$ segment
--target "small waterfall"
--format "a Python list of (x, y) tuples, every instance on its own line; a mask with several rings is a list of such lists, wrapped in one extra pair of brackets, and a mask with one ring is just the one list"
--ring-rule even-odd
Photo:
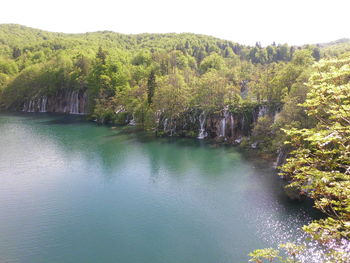
[(230, 117), (231, 131), (231, 137), (234, 138), (235, 136), (234, 128), (235, 124), (233, 115), (234, 114), (230, 113)]
[(24, 102), (22, 111), (25, 112), (27, 112), (28, 108), (27, 104), (28, 103)]
[(220, 125), (220, 131), (219, 136), (221, 137), (225, 137), (226, 120), (224, 117), (222, 120), (221, 118)]
[(69, 113), (72, 114), (79, 114), (79, 95), (78, 91), (72, 91), (70, 95), (69, 104)]
[(35, 112), (35, 101), (34, 100), (30, 100), (27, 112)]
[(219, 137), (225, 137), (226, 133), (226, 120), (228, 119), (229, 113), (226, 107), (223, 112), (224, 117), (220, 120), (220, 130)]
[(88, 99), (87, 93), (86, 90), (83, 94), (82, 105), (81, 103), (80, 113), (82, 114), (86, 114), (87, 112), (87, 107), (86, 107)]
[(46, 112), (47, 110), (46, 111), (47, 100), (47, 96), (44, 96), (40, 98), (40, 103), (39, 112)]
[(57, 93), (53, 96), (44, 95), (35, 99), (30, 99), (24, 102), (22, 110), (24, 112), (57, 112), (73, 114), (87, 114), (87, 109), (88, 97), (87, 93), (81, 90), (69, 91), (64, 90)]
[(136, 124), (135, 120), (134, 115), (132, 115), (132, 119), (129, 121), (128, 125), (133, 126), (137, 125)]
[(243, 141), (243, 137), (241, 136), (238, 138), (234, 140), (236, 141), (233, 141), (237, 144), (239, 144)]
[(276, 160), (274, 164), (274, 168), (277, 169), (277, 167), (278, 167), (284, 164), (285, 161), (287, 156), (286, 157), (286, 153), (284, 149), (280, 148), (278, 151), (278, 155)]
[(166, 132), (167, 132), (167, 130), (168, 118), (165, 118), (164, 122), (163, 123), (163, 131)]
[(203, 138), (207, 137), (207, 133), (205, 129), (206, 117), (204, 110), (199, 116), (199, 121), (200, 125), (199, 134), (197, 138), (200, 139), (205, 139)]

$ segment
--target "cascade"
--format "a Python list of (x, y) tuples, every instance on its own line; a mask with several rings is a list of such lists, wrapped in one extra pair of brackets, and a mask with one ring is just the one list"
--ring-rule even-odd
[(79, 95), (77, 91), (72, 91), (70, 95), (69, 104), (69, 113), (72, 114), (79, 114), (79, 100), (78, 95)]
[(164, 122), (163, 123), (163, 128), (164, 132), (167, 132), (167, 128), (168, 118), (165, 118)]
[(136, 124), (134, 117), (134, 115), (132, 115), (132, 119), (129, 121), (128, 125), (133, 126), (137, 125)]
[(285, 161), (286, 157), (286, 153), (283, 149), (279, 149), (278, 151), (278, 155), (276, 160), (274, 164), (274, 168), (277, 169), (277, 167), (283, 165)]
[(219, 137), (225, 137), (226, 133), (226, 124), (229, 114), (229, 113), (226, 107), (225, 106), (223, 113), (224, 116), (223, 117), (220, 121), (220, 128)]
[(27, 112), (28, 109), (27, 104), (25, 101), (24, 103), (22, 111), (25, 112)]
[(199, 139), (203, 139), (207, 136), (207, 132), (205, 130), (206, 116), (204, 110), (199, 116), (199, 120), (200, 126), (199, 133), (197, 138)]
[(231, 113), (230, 112), (230, 117), (231, 131), (231, 137), (234, 138), (235, 137), (234, 126), (235, 126), (233, 114)]
[(46, 112), (47, 98), (47, 96), (44, 96), (39, 99), (40, 103), (39, 111), (42, 112)]
[(219, 137), (225, 137), (226, 120), (225, 118), (224, 118), (220, 120), (220, 128)]
[(80, 113), (83, 114), (87, 113), (87, 109), (86, 105), (88, 100), (88, 97), (86, 91), (83, 93), (83, 97), (82, 104), (80, 109)]
[(35, 101), (31, 100), (30, 100), (27, 112), (34, 112)]
[(46, 95), (39, 97), (36, 99), (31, 99), (24, 102), (22, 110), (24, 112), (57, 112), (73, 114), (86, 114), (87, 108), (88, 98), (87, 93), (80, 90), (76, 91), (63, 91), (59, 92), (54, 96), (50, 97)]

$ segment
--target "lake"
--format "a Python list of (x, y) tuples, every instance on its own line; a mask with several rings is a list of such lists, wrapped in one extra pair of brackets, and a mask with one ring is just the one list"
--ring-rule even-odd
[(277, 243), (303, 239), (303, 234), (299, 228), (310, 221), (316, 214), (308, 203), (299, 204), (289, 201), (283, 193), (282, 182), (272, 169), (272, 163), (248, 156), (234, 147), (219, 146), (195, 139), (173, 138), (156, 138), (131, 127), (113, 128), (83, 121), (81, 117), (49, 114), (4, 114), (0, 115), (0, 262), (23, 262), (27, 263), (54, 262), (111, 262), (134, 263), (143, 262), (156, 263), (235, 263), (248, 261), (248, 253), (257, 248), (275, 247)]

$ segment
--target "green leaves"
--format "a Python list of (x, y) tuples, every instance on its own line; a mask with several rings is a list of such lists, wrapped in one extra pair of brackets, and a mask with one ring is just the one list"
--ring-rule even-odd
[(290, 263), (294, 263), (301, 262), (297, 260), (297, 256), (303, 252), (304, 252), (305, 248), (304, 246), (298, 246), (292, 243), (284, 243), (286, 244), (281, 244), (280, 243), (279, 248), (284, 250), (285, 254), (287, 254), (287, 256), (281, 256), (279, 250), (271, 248), (259, 249), (255, 250), (248, 255), (252, 258), (248, 261), (250, 262), (262, 263), (265, 262), (273, 262)]
[(292, 181), (289, 187), (297, 187), (302, 191), (306, 191), (309, 196), (315, 199), (315, 206), (330, 217), (316, 221), (304, 227), (305, 231), (322, 244), (326, 246), (330, 254), (338, 254), (342, 251), (328, 245), (350, 238), (350, 130), (349, 114), (350, 104), (350, 59), (338, 60), (322, 61), (314, 66), (316, 70), (307, 84), (310, 88), (306, 101), (302, 105), (310, 116), (315, 117), (318, 121), (314, 128), (306, 129), (300, 129), (292, 128), (284, 131), (289, 137), (288, 143), (294, 148), (288, 161), (281, 169)]

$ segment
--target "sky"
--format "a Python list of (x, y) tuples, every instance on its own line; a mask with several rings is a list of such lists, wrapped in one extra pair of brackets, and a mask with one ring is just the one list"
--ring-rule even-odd
[(350, 0), (210, 0), (143, 0), (96, 0), (92, 1), (88, 0), (3, 0), (0, 7), (0, 23), (14, 23), (55, 32), (78, 33), (107, 30), (123, 33), (145, 33), (189, 32), (209, 35), (243, 44), (253, 45), (258, 41), (265, 45), (270, 44), (274, 41), (281, 44), (285, 43), (297, 45), (329, 42), (345, 37), (350, 39)]

